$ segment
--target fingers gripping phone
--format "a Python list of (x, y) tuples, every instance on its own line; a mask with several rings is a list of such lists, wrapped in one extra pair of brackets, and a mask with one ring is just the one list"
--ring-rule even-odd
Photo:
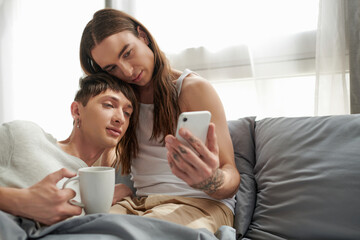
[(191, 112), (184, 112), (179, 115), (178, 124), (177, 122), (176, 138), (185, 145), (193, 149), (189, 143), (179, 135), (179, 129), (182, 128), (188, 129), (194, 136), (198, 138), (205, 144), (209, 125), (211, 117), (211, 113), (208, 111), (195, 111)]

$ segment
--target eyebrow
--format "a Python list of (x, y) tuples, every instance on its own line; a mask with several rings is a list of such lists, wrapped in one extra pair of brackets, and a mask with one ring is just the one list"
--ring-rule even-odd
[[(123, 53), (124, 53), (127, 48), (128, 48), (129, 44), (126, 44), (121, 50), (119, 54), (118, 53), (118, 58), (120, 58)], [(106, 71), (106, 69), (110, 67), (112, 64), (108, 64), (110, 65), (107, 65), (102, 69)]]

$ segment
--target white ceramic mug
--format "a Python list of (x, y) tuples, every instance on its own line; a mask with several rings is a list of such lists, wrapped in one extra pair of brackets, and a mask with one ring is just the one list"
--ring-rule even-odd
[(78, 175), (74, 177), (69, 179), (64, 183), (63, 188), (72, 181), (79, 181), (81, 201), (81, 203), (74, 200), (70, 200), (71, 203), (84, 208), (86, 214), (99, 213), (108, 213), (112, 204), (114, 194), (115, 184), (115, 169), (111, 167), (87, 167), (78, 169)]

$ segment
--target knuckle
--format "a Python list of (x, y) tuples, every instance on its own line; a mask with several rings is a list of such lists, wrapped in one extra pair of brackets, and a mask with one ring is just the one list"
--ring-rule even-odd
[(60, 194), (56, 194), (58, 195), (56, 201), (57, 202), (59, 203), (67, 201), (68, 199), (66, 195), (67, 194), (62, 193), (58, 193)]
[(196, 140), (197, 141), (192, 142), (192, 146), (197, 150), (200, 150), (202, 147), (201, 142)]
[(204, 173), (205, 176), (209, 177), (213, 175), (213, 171), (211, 170), (212, 169), (206, 168), (203, 173)]

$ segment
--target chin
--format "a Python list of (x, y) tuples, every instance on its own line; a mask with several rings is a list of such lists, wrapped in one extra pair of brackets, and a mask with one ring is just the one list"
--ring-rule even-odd
[(107, 141), (105, 144), (106, 148), (112, 148), (116, 147), (116, 146), (118, 142), (119, 141)]

